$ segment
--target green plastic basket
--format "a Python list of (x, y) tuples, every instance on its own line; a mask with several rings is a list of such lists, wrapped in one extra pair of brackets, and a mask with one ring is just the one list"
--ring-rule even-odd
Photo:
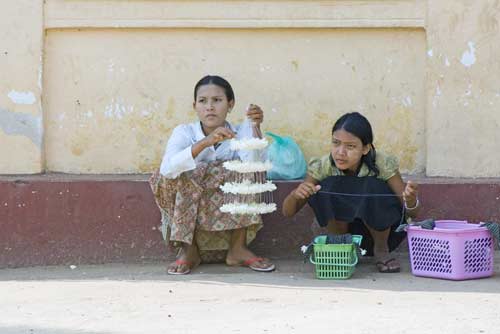
[(349, 244), (325, 244), (326, 240), (326, 236), (319, 236), (314, 239), (314, 250), (310, 257), (310, 262), (315, 265), (316, 278), (320, 279), (347, 279), (351, 277), (358, 262), (358, 258), (356, 250), (356, 245), (361, 245), (362, 235), (352, 235), (353, 243)]

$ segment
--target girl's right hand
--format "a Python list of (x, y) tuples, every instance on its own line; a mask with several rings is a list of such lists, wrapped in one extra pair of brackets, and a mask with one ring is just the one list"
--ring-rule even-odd
[(235, 133), (229, 129), (225, 127), (219, 127), (213, 131), (204, 139), (207, 145), (208, 146), (212, 146), (216, 144), (225, 140), (234, 138), (235, 137)]
[(316, 185), (310, 182), (303, 182), (294, 190), (292, 194), (296, 199), (300, 199), (302, 200), (307, 199), (311, 196), (313, 195), (321, 189), (321, 185)]

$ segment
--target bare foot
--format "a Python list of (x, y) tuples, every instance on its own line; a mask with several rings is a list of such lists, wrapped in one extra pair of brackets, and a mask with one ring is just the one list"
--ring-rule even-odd
[(189, 274), (191, 271), (193, 269), (199, 265), (201, 261), (196, 244), (189, 245), (185, 244), (187, 245), (183, 245), (178, 254), (176, 260), (169, 265), (167, 269), (167, 273), (173, 275), (182, 275)]
[(226, 264), (230, 266), (244, 266), (248, 267), (253, 270), (258, 271), (263, 271), (267, 272), (275, 270), (275, 265), (271, 263), (269, 259), (263, 258), (257, 256), (247, 248), (240, 247), (238, 248), (234, 248), (229, 250), (226, 258)]

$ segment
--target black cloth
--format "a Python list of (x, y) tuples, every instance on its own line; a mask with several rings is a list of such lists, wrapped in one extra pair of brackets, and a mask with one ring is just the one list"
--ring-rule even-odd
[(349, 233), (363, 236), (361, 247), (367, 250), (367, 255), (373, 255), (373, 240), (365, 224), (376, 230), (381, 231), (391, 228), (388, 242), (390, 252), (397, 247), (406, 236), (406, 232), (395, 232), (396, 228), (400, 225), (403, 212), (400, 200), (394, 196), (351, 196), (330, 194), (322, 192), (331, 192), (351, 194), (394, 194), (386, 182), (371, 176), (364, 177), (346, 176), (330, 176), (320, 182), (321, 190), (309, 198), (309, 204), (313, 210), (320, 226), (326, 227), (329, 221), (333, 219), (349, 223)]
[(326, 237), (326, 244), (350, 244), (353, 242), (352, 239), (352, 234), (348, 233), (347, 234), (335, 235), (331, 234), (327, 234)]

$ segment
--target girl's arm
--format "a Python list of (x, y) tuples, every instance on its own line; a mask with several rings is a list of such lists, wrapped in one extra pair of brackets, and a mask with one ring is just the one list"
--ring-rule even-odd
[(283, 215), (287, 217), (291, 217), (297, 213), (307, 202), (308, 198), (320, 190), (321, 186), (317, 184), (320, 182), (309, 175), (307, 175), (305, 180), (295, 189), (286, 197), (283, 203), (282, 211)]
[(160, 173), (167, 178), (175, 178), (183, 172), (186, 171), (196, 169), (196, 164), (191, 151), (192, 141), (188, 127), (189, 126), (184, 124), (175, 127), (167, 143), (165, 151), (160, 168)]
[(224, 127), (219, 127), (207, 136), (201, 140), (193, 144), (191, 148), (192, 157), (195, 158), (205, 149), (225, 140), (234, 138), (235, 134), (231, 130)]
[(406, 185), (403, 181), (399, 172), (387, 180), (389, 186), (395, 194), (403, 196), (399, 198), (401, 202), (405, 206), (408, 216), (412, 217), (416, 217), (419, 211), (420, 207), (418, 199), (418, 185), (409, 180)]
[(200, 141), (193, 143), (188, 126), (189, 125), (180, 125), (174, 129), (168, 141), (160, 168), (160, 173), (168, 178), (175, 178), (183, 172), (195, 169), (196, 165), (195, 159), (204, 149), (224, 140), (229, 139), (234, 137), (234, 133), (230, 130), (223, 127), (218, 128)]

